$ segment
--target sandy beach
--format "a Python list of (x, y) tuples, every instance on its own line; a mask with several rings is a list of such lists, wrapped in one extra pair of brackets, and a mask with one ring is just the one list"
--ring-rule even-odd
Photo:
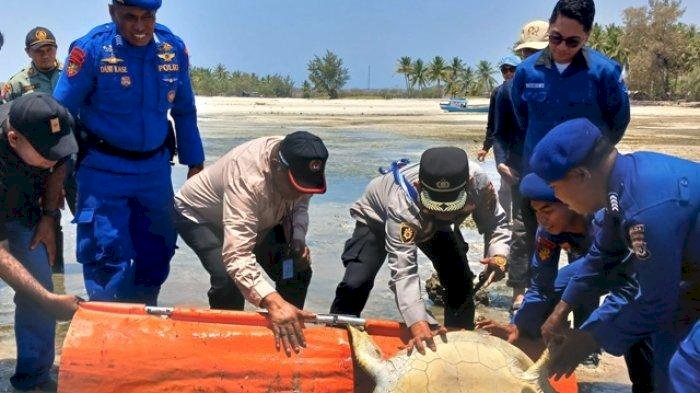
[[(487, 118), (486, 112), (445, 113), (438, 107), (441, 100), (433, 99), (350, 99), (330, 100), (279, 98), (197, 97), (199, 116), (205, 118), (224, 116), (228, 119), (235, 118), (242, 127), (270, 126), (286, 130), (301, 128), (330, 128), (382, 130), (406, 136), (431, 137), (436, 140), (447, 140), (466, 143), (467, 148), (471, 153), (480, 147)], [(641, 106), (632, 104), (630, 126), (619, 146), (622, 151), (643, 150), (652, 150), (695, 160), (700, 159), (700, 107), (688, 105), (647, 105)], [(468, 98), (469, 105), (483, 107), (488, 105), (488, 98)]]
[[(360, 194), (378, 166), (400, 157), (416, 159), (426, 147), (446, 144), (465, 147), (472, 158), (482, 145), (487, 117), (485, 107), (489, 103), (487, 98), (468, 98), (469, 103), (482, 110), (462, 113), (443, 113), (439, 107), (440, 100), (398, 99), (392, 100), (370, 99), (333, 100), (218, 97), (197, 97), (199, 122), (207, 153), (207, 161), (212, 162), (232, 147), (246, 140), (264, 135), (285, 134), (298, 129), (305, 129), (321, 135), (327, 143), (331, 152), (328, 171), (329, 193), (315, 198), (310, 213), (313, 224), (308, 235), (315, 258), (314, 276), (306, 306), (317, 312), (326, 312), (335, 286), (341, 275), (339, 257), (342, 247), (354, 224), (347, 213), (348, 207)], [(649, 106), (633, 105), (631, 124), (619, 147), (622, 151), (653, 150), (700, 161), (700, 107), (668, 105)], [(166, 306), (183, 304), (205, 307), (208, 278), (189, 248), (181, 241), (169, 277), (161, 292), (160, 303)], [(596, 369), (581, 367), (577, 372), (583, 392), (624, 392), (630, 389), (623, 359), (605, 355)], [(0, 298), (7, 300), (0, 304), (0, 392), (10, 389), (7, 381), (14, 368), (15, 349), (11, 323), (13, 308), (10, 289), (0, 283)], [(80, 265), (75, 262), (75, 226), (70, 223), (70, 214), (66, 212), (62, 220), (66, 233), (66, 266), (65, 289), (85, 297)], [(386, 287), (388, 273), (385, 267), (378, 277), (376, 287), (364, 312), (374, 317), (397, 318), (393, 297)], [(503, 299), (507, 298), (507, 288), (500, 283), (492, 288), (493, 296), (500, 297), (502, 307), (481, 312), (505, 321), (507, 316)], [(478, 256), (483, 250), (483, 242), (475, 230), (471, 229), (467, 239), (470, 243), (470, 261), (478, 265)], [(175, 189), (179, 188), (185, 177), (185, 166), (174, 166), (173, 178)], [(498, 182), (493, 160), (490, 155), (482, 167)], [(425, 258), (420, 258), (421, 277), (429, 276), (431, 267)], [(67, 326), (62, 323), (57, 344), (59, 349)]]

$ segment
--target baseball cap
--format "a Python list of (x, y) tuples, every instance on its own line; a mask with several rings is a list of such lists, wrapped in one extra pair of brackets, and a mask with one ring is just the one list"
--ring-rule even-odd
[(56, 42), (55, 37), (51, 31), (43, 27), (35, 27), (29, 31), (26, 37), (25, 42), (25, 48), (35, 48), (47, 45), (57, 46)]
[(467, 199), (466, 187), (469, 177), (469, 169), (467, 156), (465, 151), (456, 147), (438, 147), (426, 150), (421, 157), (419, 171), (419, 181), (421, 186), (420, 199), (421, 203), (426, 209), (437, 212), (454, 212), (462, 209), (466, 203)]
[(549, 22), (542, 20), (537, 20), (526, 23), (522, 28), (519, 42), (515, 49), (516, 51), (527, 48), (538, 50), (543, 49), (549, 45), (548, 36)]
[[(31, 93), (22, 96), (1, 107), (0, 114), (0, 119), (9, 119), (10, 125), (25, 137), (36, 150), (45, 158), (52, 161), (58, 161), (78, 152), (78, 146), (73, 133), (74, 121), (69, 111), (54, 99), (51, 95), (43, 93)], [(6, 127), (4, 120), (2, 127)]]
[(283, 164), (287, 166), (289, 179), (294, 188), (300, 192), (308, 194), (321, 194), (326, 192), (326, 185), (324, 173), (326, 162), (329, 154), (322, 140), (318, 137), (306, 131), (297, 131), (286, 136), (281, 143), (279, 153), (279, 157)]
[(498, 63), (499, 68), (504, 66), (505, 65), (516, 67), (521, 63), (521, 59), (517, 56), (513, 55), (509, 55), (502, 57), (499, 61), (499, 65)]
[(118, 4), (128, 6), (133, 6), (141, 8), (148, 10), (152, 10), (154, 11), (159, 9), (162, 4), (162, 0), (113, 0), (113, 4)]

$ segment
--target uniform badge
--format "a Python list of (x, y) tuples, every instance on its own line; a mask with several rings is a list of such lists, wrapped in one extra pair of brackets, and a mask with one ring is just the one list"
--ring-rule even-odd
[(405, 243), (411, 243), (415, 240), (416, 232), (414, 228), (408, 224), (406, 223), (401, 223), (400, 230), (400, 237), (402, 242)]
[(166, 42), (162, 44), (159, 49), (163, 52), (168, 52), (172, 51), (173, 47), (172, 45)]
[(443, 179), (440, 180), (435, 184), (437, 189), (449, 189), (451, 185), (449, 181), (448, 180), (443, 178)]
[(174, 90), (170, 90), (167, 95), (168, 102), (173, 103), (175, 99), (176, 95), (176, 91)]
[(113, 55), (112, 55), (109, 57), (101, 59), (101, 62), (114, 65), (114, 64), (118, 64), (123, 62), (125, 60), (116, 57)]
[(320, 160), (311, 160), (309, 164), (309, 168), (311, 171), (312, 172), (319, 172), (321, 169), (322, 165), (322, 161)]
[(542, 237), (537, 237), (537, 250), (538, 256), (541, 261), (545, 261), (550, 259), (552, 255), (552, 251), (557, 245), (549, 240)]
[(167, 52), (163, 53), (159, 53), (157, 56), (161, 59), (166, 62), (168, 62), (172, 61), (175, 57), (175, 53), (171, 52)]
[(121, 77), (121, 85), (124, 87), (130, 87), (132, 83), (130, 76), (126, 75), (125, 75)]
[(10, 94), (11, 94), (13, 89), (12, 88), (11, 84), (7, 83), (5, 83), (2, 88), (2, 92), (1, 94), (4, 99), (7, 99), (9, 95)]
[(35, 36), (37, 40), (42, 41), (47, 39), (47, 35), (46, 31), (40, 29), (36, 31)]
[(53, 133), (57, 133), (61, 131), (61, 128), (59, 119), (57, 117), (55, 118), (51, 118), (50, 120), (50, 124), (51, 132)]
[(630, 227), (629, 232), (629, 237), (631, 245), (631, 249), (634, 254), (637, 258), (641, 260), (645, 260), (650, 257), (650, 253), (647, 247), (647, 244), (645, 240), (645, 224), (638, 224)]
[(78, 47), (73, 47), (70, 52), (69, 57), (67, 68), (67, 73), (68, 77), (72, 77), (78, 74), (84, 62), (85, 58), (85, 52)]

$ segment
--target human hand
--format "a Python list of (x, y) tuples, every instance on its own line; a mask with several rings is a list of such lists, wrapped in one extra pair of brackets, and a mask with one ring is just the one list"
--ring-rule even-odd
[(478, 161), (483, 162), (485, 159), (486, 154), (487, 156), (488, 151), (483, 149), (480, 149), (477, 153), (477, 157)]
[(561, 341), (564, 337), (569, 328), (567, 324), (566, 319), (571, 309), (565, 301), (560, 301), (541, 327), (541, 334), (544, 341), (548, 346), (551, 342)]
[(292, 251), (294, 255), (296, 260), (299, 264), (300, 270), (306, 270), (302, 268), (309, 268), (311, 264), (311, 259), (310, 250), (303, 240), (295, 239), (291, 243)]
[(519, 172), (503, 163), (502, 163), (497, 165), (497, 170), (503, 180), (510, 185), (517, 184), (520, 180), (520, 176)]
[(284, 300), (276, 291), (263, 298), (262, 304), (268, 311), (266, 317), (275, 337), (275, 345), (278, 352), (282, 346), (287, 356), (291, 356), (291, 351), (298, 353), (301, 347), (306, 347), (306, 341), (303, 333), (304, 325), (304, 320), (315, 318), (315, 314), (307, 311), (301, 310)]
[(574, 329), (569, 329), (565, 334), (550, 345), (551, 360), (549, 364), (549, 375), (557, 381), (564, 376), (569, 377), (575, 370), (578, 365), (590, 355), (599, 349), (599, 345), (591, 333), (582, 330)]
[(40, 220), (36, 228), (35, 233), (30, 244), (30, 250), (35, 250), (40, 243), (44, 243), (48, 256), (49, 264), (53, 267), (56, 256), (56, 222), (54, 218), (44, 215)]
[(187, 177), (187, 179), (189, 179), (197, 174), (203, 170), (204, 168), (203, 163), (202, 165), (190, 166), (188, 170)]
[(75, 295), (65, 294), (59, 294), (49, 293), (48, 297), (43, 303), (43, 307), (53, 315), (58, 320), (70, 320), (78, 308), (80, 302), (85, 300)]
[(506, 257), (500, 255), (496, 255), (496, 256), (484, 258), (480, 260), (480, 264), (486, 265), (485, 271), (480, 274), (485, 274), (487, 277), (492, 272), (496, 273), (495, 274), (492, 282), (496, 282), (502, 280), (505, 276), (507, 269), (507, 261)]
[(405, 347), (407, 349), (407, 353), (410, 355), (414, 349), (417, 349), (420, 354), (425, 354), (425, 348), (426, 344), (432, 351), (436, 351), (436, 348), (433, 336), (440, 335), (445, 343), (447, 330), (444, 327), (440, 326), (435, 329), (431, 329), (427, 321), (420, 321), (411, 325), (409, 329), (412, 337)]
[(492, 335), (508, 341), (511, 344), (518, 340), (519, 336), (519, 331), (516, 325), (512, 324), (502, 324), (490, 319), (485, 319), (476, 323), (476, 328), (485, 330)]

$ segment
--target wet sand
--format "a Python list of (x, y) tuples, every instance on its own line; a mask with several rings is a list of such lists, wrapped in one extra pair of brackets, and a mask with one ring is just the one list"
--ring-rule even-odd
[[(313, 198), (311, 210), (312, 225), (308, 236), (314, 257), (315, 270), (306, 306), (313, 311), (327, 312), (335, 286), (342, 276), (339, 259), (343, 243), (352, 230), (353, 223), (347, 213), (347, 208), (360, 194), (369, 179), (375, 176), (377, 167), (397, 158), (406, 156), (416, 160), (426, 147), (444, 144), (466, 147), (471, 157), (481, 147), (487, 114), (482, 110), (489, 100), (481, 98), (470, 99), (469, 104), (479, 106), (478, 111), (463, 113), (443, 113), (438, 106), (440, 100), (322, 100), (198, 97), (199, 120), (209, 163), (234, 146), (255, 137), (286, 133), (299, 129), (306, 129), (323, 136), (331, 152), (328, 195)], [(696, 160), (700, 159), (700, 109), (672, 106), (633, 106), (630, 128), (619, 146), (623, 150), (655, 150)], [(180, 241), (171, 272), (161, 294), (161, 305), (189, 305), (205, 307), (208, 277), (189, 248)], [(605, 355), (597, 369), (578, 368), (578, 374), (583, 392), (617, 392), (630, 391), (623, 359)], [(11, 323), (12, 317), (11, 290), (0, 283), (0, 392), (10, 390), (8, 380), (14, 368), (14, 340)], [(364, 315), (373, 317), (398, 318), (391, 292), (387, 288), (388, 270), (385, 266), (380, 273)], [(66, 276), (64, 284), (67, 291), (85, 296), (80, 265), (74, 262), (75, 233), (67, 211), (63, 218), (63, 225), (66, 230)], [(493, 307), (480, 311), (501, 320), (507, 320), (507, 288), (500, 284), (492, 288)], [(466, 230), (465, 236), (470, 243), (470, 260), (475, 271), (480, 271), (477, 260), (483, 249), (480, 237), (474, 230)], [(181, 165), (172, 170), (176, 190), (184, 182), (185, 170)], [(426, 279), (431, 273), (430, 263), (422, 256), (419, 261), (421, 276)], [(482, 167), (498, 182), (491, 156)], [(58, 348), (65, 333), (65, 323), (57, 342)]]

